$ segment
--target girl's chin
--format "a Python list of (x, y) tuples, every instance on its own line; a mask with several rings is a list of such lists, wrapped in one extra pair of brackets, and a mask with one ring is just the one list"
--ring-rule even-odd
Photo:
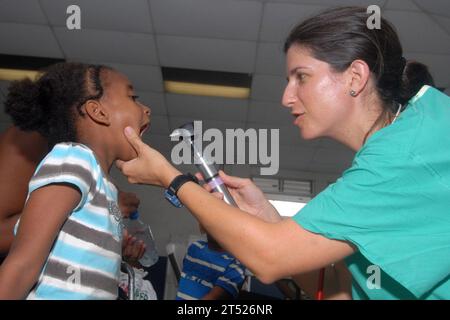
[(126, 162), (132, 160), (137, 157), (137, 153), (136, 152), (133, 148), (131, 148), (126, 152), (119, 156), (119, 160)]
[(130, 151), (128, 156), (129, 158), (127, 161), (131, 160), (137, 157), (138, 156), (136, 151), (132, 148)]

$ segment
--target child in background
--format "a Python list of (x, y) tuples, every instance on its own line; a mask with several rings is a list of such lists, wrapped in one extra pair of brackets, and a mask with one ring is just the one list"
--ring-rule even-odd
[[(238, 295), (245, 278), (245, 268), (238, 260), (228, 253), (206, 232), (208, 242), (200, 240), (194, 242), (188, 247), (186, 255), (183, 261), (183, 268), (179, 284), (176, 300), (216, 300), (235, 299)], [(201, 232), (205, 230), (200, 226)]]
[(27, 201), (16, 227), (16, 236), (9, 253), (0, 269), (0, 299), (113, 299), (117, 297), (121, 255), (122, 228), (120, 211), (117, 204), (117, 191), (108, 174), (114, 161), (118, 159), (131, 159), (137, 155), (123, 135), (123, 128), (130, 126), (142, 134), (148, 128), (150, 109), (138, 102), (131, 84), (125, 76), (108, 67), (75, 63), (61, 63), (51, 67), (36, 81), (25, 80), (16, 82), (11, 86), (5, 103), (6, 111), (20, 129), (37, 131), (48, 141), (51, 151), (38, 166), (30, 182)]

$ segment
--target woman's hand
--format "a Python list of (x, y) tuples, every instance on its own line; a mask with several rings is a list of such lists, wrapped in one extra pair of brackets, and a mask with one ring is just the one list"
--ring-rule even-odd
[[(252, 180), (227, 175), (223, 171), (219, 170), (219, 175), (231, 194), (239, 208), (268, 222), (276, 222), (282, 219), (276, 210), (266, 198), (262, 191), (252, 182)], [(205, 183), (204, 188), (210, 192), (211, 192), (211, 187)], [(224, 198), (221, 193), (215, 192), (214, 195), (220, 198)], [(196, 173), (199, 179), (203, 179), (200, 173)]]
[(178, 170), (173, 167), (160, 153), (143, 142), (133, 129), (130, 127), (126, 127), (124, 132), (127, 139), (135, 150), (138, 157), (126, 162), (119, 160), (116, 161), (116, 165), (123, 174), (128, 177), (128, 181), (131, 183), (136, 183), (147, 184), (166, 187), (170, 184), (175, 177), (181, 174)]

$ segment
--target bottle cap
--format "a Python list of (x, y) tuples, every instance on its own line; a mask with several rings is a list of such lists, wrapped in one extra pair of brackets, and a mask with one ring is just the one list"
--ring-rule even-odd
[(133, 212), (129, 215), (129, 219), (132, 220), (137, 220), (139, 217), (139, 213), (137, 210)]

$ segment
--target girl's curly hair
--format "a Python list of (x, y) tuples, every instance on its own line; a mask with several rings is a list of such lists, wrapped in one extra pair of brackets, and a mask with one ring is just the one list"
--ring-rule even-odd
[(104, 93), (100, 75), (103, 70), (111, 68), (100, 65), (90, 65), (79, 63), (59, 63), (48, 67), (42, 75), (35, 82), (28, 79), (12, 82), (5, 103), (5, 112), (10, 115), (15, 125), (25, 131), (37, 131), (48, 140), (49, 148), (60, 142), (77, 142), (77, 136), (75, 121), (80, 116), (84, 116), (81, 110), (81, 106), (90, 99), (100, 99)]

